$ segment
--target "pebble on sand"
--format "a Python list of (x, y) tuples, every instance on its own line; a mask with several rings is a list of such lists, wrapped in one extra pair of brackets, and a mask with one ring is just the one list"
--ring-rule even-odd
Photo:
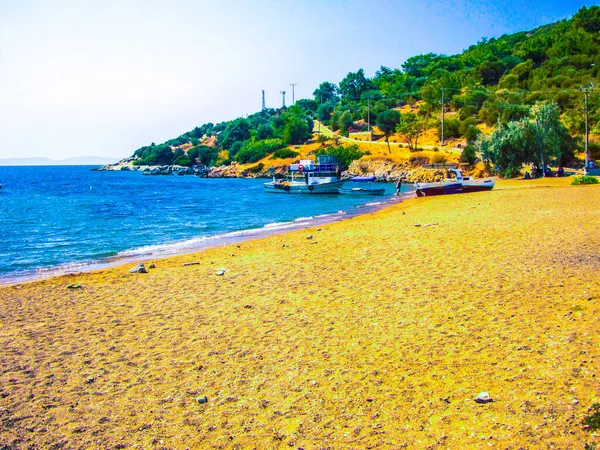
[(481, 392), (474, 398), (475, 402), (480, 403), (488, 403), (493, 401), (493, 400), (488, 393), (489, 392)]
[(196, 401), (200, 404), (204, 404), (208, 402), (208, 400), (206, 396), (200, 396), (196, 398)]
[(128, 271), (131, 273), (147, 273), (147, 271), (144, 265), (145, 264), (141, 264), (137, 265)]

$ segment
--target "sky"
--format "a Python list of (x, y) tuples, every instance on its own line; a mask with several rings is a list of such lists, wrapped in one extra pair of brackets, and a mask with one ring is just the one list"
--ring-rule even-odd
[(286, 93), (286, 105), (292, 104), (292, 82), (296, 99), (312, 97), (312, 93), (323, 80), (338, 84), (348, 73), (363, 68), (369, 78), (382, 66), (398, 69), (407, 58), (423, 53), (458, 54), (484, 37), (488, 38), (531, 29), (572, 16), (581, 7), (599, 2), (568, 0), (545, 1), (481, 0), (317, 0), (0, 0), (0, 158), (48, 157), (54, 159), (87, 156), (122, 158), (150, 142), (161, 143), (207, 122), (217, 123), (257, 112), (261, 107), (261, 90), (266, 90), (266, 107), (281, 107), (283, 89)]

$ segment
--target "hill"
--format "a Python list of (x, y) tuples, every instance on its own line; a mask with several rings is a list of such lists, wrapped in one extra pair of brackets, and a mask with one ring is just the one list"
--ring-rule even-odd
[[(353, 133), (368, 132), (368, 140), (402, 143), (411, 152), (399, 152), (400, 145), (393, 147), (340, 140), (340, 146), (355, 145), (365, 154), (410, 162), (410, 153), (425, 149), (433, 151), (445, 145), (470, 148), (461, 155), (464, 162), (474, 163), (480, 147), (472, 147), (478, 137), (500, 125), (526, 120), (533, 121), (531, 108), (537, 104), (555, 105), (560, 124), (573, 139), (553, 150), (540, 149), (541, 161), (531, 160), (531, 155), (522, 156), (538, 166), (545, 163), (580, 165), (584, 146), (586, 95), (582, 92), (588, 89), (589, 129), (591, 133), (590, 158), (599, 158), (600, 112), (600, 96), (588, 87), (597, 80), (600, 67), (600, 6), (582, 7), (572, 18), (524, 32), (483, 39), (457, 55), (424, 54), (411, 57), (398, 68), (381, 67), (372, 78), (366, 77), (362, 69), (350, 73), (337, 84), (326, 80), (316, 88), (311, 99), (300, 99), (290, 108), (264, 110), (247, 117), (217, 124), (207, 123), (162, 144), (143, 147), (134, 152), (135, 165), (171, 164), (186, 165), (228, 166), (234, 161), (256, 173), (279, 163), (286, 165), (308, 152), (294, 146), (318, 141), (325, 149), (332, 144), (326, 140), (359, 135)], [(311, 134), (316, 121), (327, 126), (336, 135)], [(433, 157), (429, 156), (419, 162), (433, 162)], [(502, 163), (490, 160), (496, 167)]]

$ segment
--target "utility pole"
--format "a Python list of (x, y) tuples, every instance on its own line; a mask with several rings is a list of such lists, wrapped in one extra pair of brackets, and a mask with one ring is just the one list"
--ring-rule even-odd
[(264, 111), (266, 109), (265, 104), (265, 90), (262, 90), (262, 110)]
[(368, 99), (368, 131), (370, 134), (370, 96)]
[[(318, 118), (318, 132), (319, 136), (321, 132), (320, 130), (320, 126), (321, 120), (319, 116)], [(320, 105), (322, 105), (322, 94), (320, 94)]]
[(589, 121), (588, 114), (588, 100), (589, 92), (592, 91), (593, 84), (591, 83), (583, 89), (581, 89), (585, 95), (585, 161), (584, 172), (586, 175), (589, 167), (589, 136), (588, 119)]
[(442, 102), (441, 100), (442, 105), (441, 118), (442, 116), (441, 123), (441, 145), (443, 148), (444, 144), (444, 105), (445, 101), (444, 96), (444, 88), (441, 88), (442, 96)]
[(292, 107), (295, 103), (295, 85), (296, 87), (297, 83), (291, 83), (290, 86), (292, 86)]
[(286, 107), (285, 102), (285, 97), (286, 91), (280, 91), (280, 92), (282, 95), (282, 108), (285, 108)]

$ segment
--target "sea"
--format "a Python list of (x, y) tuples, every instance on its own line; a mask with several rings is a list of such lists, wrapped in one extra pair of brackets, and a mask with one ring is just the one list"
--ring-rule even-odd
[[(366, 213), (402, 199), (393, 195), (395, 188), (392, 183), (376, 184), (387, 188), (384, 197), (359, 197), (344, 195), (328, 195), (274, 194), (263, 192), (264, 179), (212, 179), (193, 176), (144, 176), (139, 172), (115, 171), (93, 171), (91, 166), (5, 166), (0, 168), (0, 285), (70, 273), (91, 270), (121, 263), (185, 253), (342, 219), (346, 217)], [(404, 186), (406, 196), (411, 196), (411, 186)]]

